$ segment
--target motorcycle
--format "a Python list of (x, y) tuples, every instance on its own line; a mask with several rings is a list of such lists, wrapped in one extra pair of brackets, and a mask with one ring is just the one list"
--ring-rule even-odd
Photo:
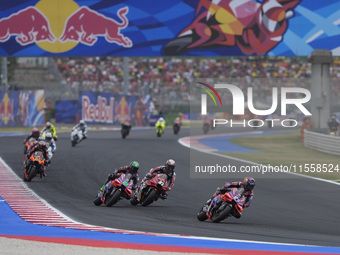
[(197, 215), (197, 219), (200, 221), (204, 221), (210, 217), (212, 222), (217, 223), (232, 215), (234, 211), (241, 213), (243, 210), (243, 206), (245, 202), (245, 198), (243, 194), (243, 189), (234, 188), (224, 194), (227, 201), (222, 201), (221, 194), (212, 199), (209, 205), (205, 204), (200, 210)]
[(161, 136), (163, 133), (164, 128), (160, 126), (159, 125), (156, 129), (157, 135), (157, 137), (161, 137)]
[(158, 174), (148, 181), (147, 182), (144, 187), (140, 187), (139, 189), (130, 200), (131, 205), (136, 205), (139, 203), (143, 206), (147, 206), (156, 201), (161, 197), (161, 195), (168, 191), (169, 189), (167, 182), (167, 178), (168, 178), (166, 174)]
[(42, 152), (41, 151), (37, 151), (33, 153), (29, 159), (27, 159), (27, 171), (25, 168), (24, 177), (24, 181), (30, 182), (32, 179), (38, 175), (40, 175), (40, 178), (42, 178), (44, 171), (45, 159)]
[(178, 133), (179, 133), (181, 124), (180, 121), (175, 121), (173, 125), (173, 131), (176, 136)]
[(121, 133), (123, 139), (127, 138), (125, 137), (128, 136), (131, 128), (131, 125), (122, 124)]
[(203, 124), (203, 128), (204, 134), (207, 134), (210, 128), (212, 130), (214, 129), (213, 125), (213, 121), (209, 119), (205, 120), (204, 120)]
[(82, 132), (80, 129), (74, 128), (73, 127), (71, 134), (71, 144), (73, 148), (74, 146), (75, 148), (76, 144), (80, 143), (80, 141), (81, 141), (83, 137)]
[[(131, 179), (131, 174), (121, 174), (119, 177), (107, 183), (103, 191), (100, 191), (96, 197), (93, 202), (96, 206), (100, 206), (102, 204), (107, 205), (105, 206), (110, 207), (115, 204), (120, 200), (123, 198), (125, 198), (129, 200), (131, 199), (132, 193), (133, 182)], [(104, 198), (102, 199), (104, 191), (105, 191)]]

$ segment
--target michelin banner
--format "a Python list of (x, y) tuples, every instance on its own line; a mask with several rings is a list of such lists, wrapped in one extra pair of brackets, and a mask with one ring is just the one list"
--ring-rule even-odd
[(44, 124), (44, 90), (37, 90), (35, 91), (0, 91), (0, 127), (19, 127), (26, 126), (24, 127), (40, 126)]
[(0, 56), (7, 56), (195, 56), (225, 56), (248, 55), (289, 56), (309, 56), (314, 49), (330, 49), (335, 57), (340, 55), (340, 2), (336, 0), (319, 1), (311, 0), (189, 0), (175, 0), (169, 1), (147, 0), (142, 1), (132, 0), (119, 1), (81, 0), (29, 0), (25, 1), (0, 1)]

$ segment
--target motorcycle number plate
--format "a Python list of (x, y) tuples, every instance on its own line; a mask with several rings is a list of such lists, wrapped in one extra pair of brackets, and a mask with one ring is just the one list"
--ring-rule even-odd
[(162, 186), (164, 186), (164, 182), (163, 181), (159, 181), (158, 184)]

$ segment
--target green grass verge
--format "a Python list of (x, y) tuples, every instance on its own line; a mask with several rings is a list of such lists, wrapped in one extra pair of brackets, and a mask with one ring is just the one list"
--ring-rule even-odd
[[(240, 137), (232, 138), (230, 141), (241, 146), (256, 150), (260, 150), (262, 152), (232, 153), (220, 153), (222, 154), (237, 158), (254, 162), (266, 165), (278, 166), (283, 165), (285, 166), (296, 165), (296, 172), (299, 173), (326, 179), (335, 180), (340, 180), (340, 163), (339, 156), (328, 154), (310, 149), (304, 147), (303, 142), (300, 141), (300, 136), (299, 132), (292, 132), (294, 133), (282, 134), (266, 135), (246, 137)], [(308, 167), (311, 171), (313, 167), (309, 164), (319, 164), (321, 172), (313, 171), (315, 172), (307, 171)], [(331, 172), (331, 165), (333, 165), (333, 172)], [(338, 165), (338, 172), (334, 167)], [(326, 164), (323, 169), (321, 164)], [(322, 172), (322, 170), (327, 171), (328, 172)], [(302, 166), (300, 172), (300, 165)]]

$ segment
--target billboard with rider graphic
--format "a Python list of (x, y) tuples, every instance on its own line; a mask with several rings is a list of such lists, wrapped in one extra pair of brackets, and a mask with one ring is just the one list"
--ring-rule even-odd
[(38, 126), (43, 125), (44, 121), (44, 90), (37, 90), (35, 91), (0, 91), (0, 127), (9, 127), (34, 126)]
[(309, 56), (314, 49), (322, 48), (331, 50), (334, 56), (340, 55), (340, 12), (340, 3), (336, 0), (321, 1), (303, 0), (222, 0), (218, 1), (208, 0), (176, 0), (159, 2), (155, 0), (136, 1), (130, 0), (123, 1), (39, 0), (30, 0), (26, 1), (2, 1), (0, 16), (0, 56), (104, 56), (204, 56), (266, 55), (271, 56)]

